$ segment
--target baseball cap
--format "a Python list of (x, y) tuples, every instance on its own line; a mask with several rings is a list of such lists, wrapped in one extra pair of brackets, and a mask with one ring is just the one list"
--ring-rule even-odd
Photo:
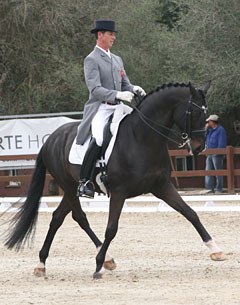
[(206, 122), (211, 121), (215, 121), (216, 123), (219, 119), (219, 116), (215, 114), (213, 114), (209, 116), (206, 120)]

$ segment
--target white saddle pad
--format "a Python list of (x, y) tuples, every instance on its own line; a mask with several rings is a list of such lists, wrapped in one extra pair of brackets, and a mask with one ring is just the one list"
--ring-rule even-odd
[[(69, 155), (69, 162), (72, 164), (76, 164), (81, 165), (83, 161), (84, 156), (89, 145), (90, 138), (82, 145), (77, 145), (76, 142), (76, 138), (75, 138), (72, 145)], [(125, 116), (129, 114), (125, 114), (118, 122), (114, 131), (113, 135), (111, 139), (108, 147), (105, 153), (104, 160), (101, 160), (101, 162), (104, 161), (106, 165), (107, 164), (112, 151), (114, 146), (115, 141), (117, 136), (118, 130), (120, 123)], [(97, 166), (99, 166), (99, 160), (96, 165)]]

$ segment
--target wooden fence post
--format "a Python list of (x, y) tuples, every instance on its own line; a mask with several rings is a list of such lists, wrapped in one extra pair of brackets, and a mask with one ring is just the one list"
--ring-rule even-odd
[(226, 149), (226, 155), (227, 173), (227, 181), (228, 193), (233, 193), (234, 191), (234, 174), (233, 157), (233, 147), (231, 146), (227, 146)]

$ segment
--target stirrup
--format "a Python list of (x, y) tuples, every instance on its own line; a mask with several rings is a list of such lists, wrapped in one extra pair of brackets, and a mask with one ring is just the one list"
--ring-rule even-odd
[(94, 198), (95, 190), (93, 182), (89, 181), (91, 180), (86, 180), (84, 179), (79, 181), (79, 185), (77, 189), (77, 197), (81, 197)]

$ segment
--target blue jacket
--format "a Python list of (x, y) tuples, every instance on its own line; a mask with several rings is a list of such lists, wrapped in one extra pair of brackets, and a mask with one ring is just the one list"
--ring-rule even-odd
[(227, 144), (227, 140), (225, 128), (220, 125), (219, 125), (215, 128), (209, 128), (207, 129), (206, 142), (206, 148), (225, 148)]

